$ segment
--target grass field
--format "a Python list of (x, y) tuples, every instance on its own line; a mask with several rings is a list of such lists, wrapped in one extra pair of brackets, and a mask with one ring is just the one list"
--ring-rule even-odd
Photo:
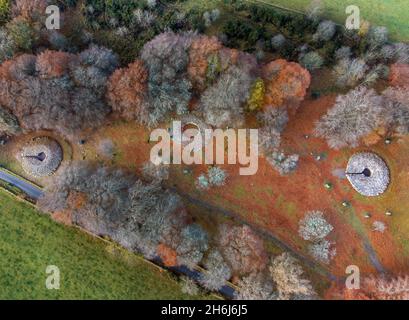
[[(167, 272), (161, 270), (136, 256), (88, 235), (78, 230), (57, 224), (28, 205), (18, 201), (0, 189), (0, 299), (189, 299), (190, 297), (183, 294), (177, 281)], [(59, 267), (61, 275), (60, 290), (48, 290), (45, 286), (47, 265), (55, 265)]]
[[(401, 41), (409, 41), (409, 4), (408, 0), (321, 0), (325, 5), (325, 16), (339, 23), (344, 23), (347, 16), (345, 10), (348, 5), (355, 5), (360, 8), (361, 18), (370, 22), (374, 25), (384, 26), (388, 27), (392, 38)], [(278, 5), (286, 8), (299, 10), (303, 11), (310, 4), (311, 0), (252, 0), (248, 2), (268, 3)]]

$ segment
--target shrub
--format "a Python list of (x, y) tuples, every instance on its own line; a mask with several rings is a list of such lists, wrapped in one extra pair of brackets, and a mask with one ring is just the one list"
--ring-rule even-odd
[(300, 61), (299, 61), (301, 65), (310, 71), (317, 70), (315, 69), (320, 69), (323, 65), (324, 64), (324, 60), (321, 55), (318, 52), (312, 51), (301, 56)]
[(148, 7), (151, 9), (155, 8), (157, 5), (157, 0), (147, 0), (146, 2)]
[(257, 79), (253, 84), (250, 90), (250, 96), (247, 103), (248, 105), (247, 107), (249, 111), (251, 111), (260, 110), (263, 106), (264, 102), (265, 88), (264, 81), (261, 79)]
[(284, 130), (288, 122), (288, 114), (285, 108), (281, 107), (282, 108), (274, 108), (270, 106), (267, 106), (263, 111), (258, 113), (257, 116), (257, 120), (264, 126), (271, 127), (273, 128), (280, 133)]
[(391, 85), (395, 87), (404, 87), (409, 86), (409, 64), (403, 64), (395, 63), (397, 64), (392, 64), (390, 67), (389, 78)]
[(290, 173), (296, 169), (298, 165), (299, 157), (299, 155), (295, 154), (290, 155), (286, 155), (282, 152), (278, 150), (273, 150), (272, 153), (267, 155), (266, 159), (281, 175), (285, 175)]
[(216, 186), (221, 186), (225, 185), (225, 180), (226, 182), (227, 175), (226, 171), (222, 169), (219, 167), (210, 167), (208, 170), (208, 180), (211, 185)]
[(333, 21), (327, 20), (325, 20), (319, 23), (316, 33), (313, 36), (314, 41), (330, 41), (334, 36), (336, 32), (336, 25)]
[(218, 9), (213, 9), (212, 11), (208, 11), (204, 12), (203, 17), (204, 23), (206, 27), (210, 27), (211, 26), (213, 22), (217, 21), (220, 15), (220, 10)]
[(373, 231), (374, 231), (382, 233), (386, 230), (387, 227), (386, 227), (385, 223), (384, 223), (380, 221), (374, 221), (372, 225), (373, 229)]
[(299, 223), (299, 234), (304, 240), (311, 241), (318, 241), (324, 238), (333, 230), (333, 226), (327, 222), (322, 211), (309, 211), (305, 216)]
[(53, 50), (70, 51), (70, 52), (75, 50), (76, 49), (70, 48), (70, 44), (68, 39), (62, 34), (61, 33), (54, 30), (55, 31), (50, 31), (48, 35), (48, 40)]
[(76, 58), (71, 55), (64, 52), (59, 52), (47, 50), (37, 56), (36, 63), (36, 70), (39, 76), (45, 79), (58, 78), (68, 74), (69, 67), (70, 63)]
[(331, 247), (333, 244), (327, 240), (321, 240), (321, 241), (309, 245), (308, 249), (311, 256), (315, 258), (317, 260), (323, 263), (328, 264), (332, 258), (336, 255), (336, 249)]
[(115, 145), (111, 139), (104, 139), (100, 141), (97, 148), (99, 153), (104, 157), (111, 160), (114, 157), (115, 153)]
[(409, 63), (409, 45), (405, 43), (395, 43), (394, 45), (396, 62), (399, 63)]
[(268, 155), (272, 153), (280, 146), (281, 142), (281, 133), (278, 131), (272, 126), (264, 126), (259, 129), (259, 146), (260, 150), (265, 154), (263, 155)]
[(136, 25), (144, 29), (150, 27), (153, 23), (154, 25), (155, 21), (156, 17), (150, 12), (146, 10), (138, 9), (136, 9), (133, 13), (133, 20)]
[(196, 187), (197, 188), (201, 190), (206, 190), (210, 188), (210, 184), (206, 175), (202, 174), (197, 179), (195, 183)]
[(89, 48), (83, 51), (79, 55), (79, 59), (82, 64), (91, 67), (96, 67), (102, 71), (106, 74), (110, 74), (119, 66), (118, 57), (112, 50), (99, 46), (95, 45), (91, 45)]

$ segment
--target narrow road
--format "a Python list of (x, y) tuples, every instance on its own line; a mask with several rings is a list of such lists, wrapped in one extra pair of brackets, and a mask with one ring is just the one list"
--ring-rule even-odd
[[(23, 178), (13, 174), (4, 169), (0, 167), (0, 179), (18, 188), (31, 198), (37, 201), (44, 193), (40, 187), (36, 186)], [(168, 268), (164, 267), (162, 263), (159, 258), (155, 258), (150, 261), (162, 267), (176, 273), (182, 274), (196, 281), (199, 281), (203, 273), (202, 271), (198, 270), (199, 268), (192, 270), (184, 266), (179, 266)], [(236, 290), (228, 283), (227, 283), (219, 289), (219, 293), (228, 298), (233, 299)]]
[(21, 190), (25, 193), (31, 198), (35, 200), (38, 200), (43, 194), (43, 193), (42, 189), (34, 185), (24, 179), (12, 174), (8, 172), (2, 168), (0, 168), (0, 179), (4, 181), (13, 185)]
[(317, 271), (326, 277), (329, 281), (340, 281), (341, 279), (331, 273), (316, 262), (299, 253), (282, 241), (276, 236), (269, 231), (262, 230), (262, 229), (238, 217), (238, 215), (228, 210), (221, 208), (209, 203), (199, 199), (195, 198), (188, 194), (182, 193), (174, 187), (169, 188), (175, 192), (179, 194), (182, 198), (194, 205), (201, 207), (209, 211), (221, 214), (234, 220), (242, 224), (250, 226), (254, 230), (261, 236), (266, 239), (272, 242), (280, 248), (285, 251), (289, 252), (296, 258), (301, 261), (305, 265), (314, 270)]

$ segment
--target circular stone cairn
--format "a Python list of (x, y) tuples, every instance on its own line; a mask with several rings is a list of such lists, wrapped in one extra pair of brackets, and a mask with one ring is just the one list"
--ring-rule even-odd
[(204, 148), (204, 146), (210, 142), (205, 139), (205, 130), (212, 128), (203, 121), (196, 117), (192, 115), (184, 115), (179, 120), (181, 123), (181, 132), (176, 131), (172, 133), (173, 137), (172, 138), (173, 142), (177, 143), (183, 146), (183, 147), (192, 142), (193, 139), (183, 132), (189, 129), (193, 129), (198, 131), (198, 132), (202, 137), (202, 143), (199, 143), (193, 147), (193, 151), (199, 151)]
[(367, 153), (358, 153), (352, 156), (349, 161), (346, 170), (346, 175), (353, 188), (362, 195), (370, 197), (378, 196), (385, 192), (390, 182), (390, 176), (389, 169), (384, 160), (374, 153), (365, 152)]
[(28, 174), (35, 177), (43, 177), (52, 175), (58, 168), (62, 161), (63, 154), (62, 149), (58, 142), (48, 137), (36, 137), (27, 143), (21, 150), (20, 159), (23, 170)]

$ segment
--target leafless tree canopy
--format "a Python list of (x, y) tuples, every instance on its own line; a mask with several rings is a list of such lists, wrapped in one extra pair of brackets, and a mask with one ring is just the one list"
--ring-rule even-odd
[(105, 103), (103, 99), (107, 78), (116, 66), (116, 56), (109, 50), (98, 47), (92, 47), (76, 56), (60, 52), (46, 51), (38, 56), (30, 55), (22, 55), (1, 65), (0, 85), (0, 100), (1, 104), (11, 110), (17, 117), (25, 130), (52, 129), (58, 131), (64, 135), (70, 137), (84, 129), (92, 128), (100, 125), (106, 116), (111, 110)]
[(346, 95), (341, 95), (337, 97), (335, 105), (327, 112), (316, 125), (315, 134), (326, 139), (330, 147), (337, 149), (347, 146), (357, 146), (361, 138), (370, 133), (384, 124), (384, 108), (383, 99), (372, 89), (368, 89), (364, 87), (360, 87), (347, 93)]

